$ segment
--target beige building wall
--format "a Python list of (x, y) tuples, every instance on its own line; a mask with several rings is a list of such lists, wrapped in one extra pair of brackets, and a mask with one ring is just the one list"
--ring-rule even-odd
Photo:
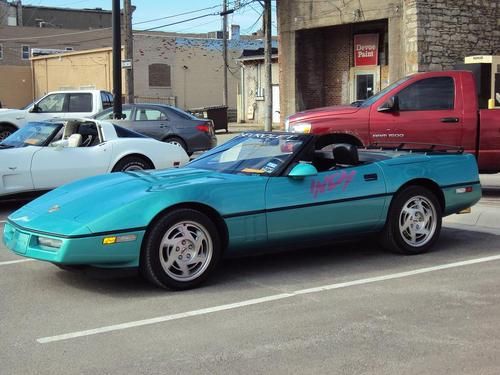
[[(206, 39), (171, 37), (154, 34), (134, 34), (134, 85), (135, 95), (138, 99), (152, 97), (164, 98), (169, 97), (175, 97), (176, 105), (181, 108), (186, 109), (204, 106), (223, 105), (223, 72), (222, 41), (215, 39)], [(234, 41), (229, 41), (228, 56), (228, 104), (229, 108), (236, 108), (236, 102), (237, 88), (240, 77), (239, 68), (235, 61), (241, 54), (242, 48), (234, 48)], [(150, 86), (149, 79), (149, 68), (150, 64), (168, 64), (171, 68), (171, 87), (160, 87)]]
[(20, 108), (25, 106), (32, 101), (32, 79), (31, 68), (28, 66), (16, 66), (0, 65), (0, 102), (2, 103), (2, 107), (7, 108)]
[[(112, 92), (113, 71), (112, 70), (112, 48), (99, 49), (87, 51), (66, 53), (57, 55), (43, 56), (32, 58), (34, 95), (38, 98), (51, 91), (64, 90), (89, 89), (102, 89)], [(126, 95), (125, 89), (124, 74), (122, 74), (122, 79), (123, 95)]]

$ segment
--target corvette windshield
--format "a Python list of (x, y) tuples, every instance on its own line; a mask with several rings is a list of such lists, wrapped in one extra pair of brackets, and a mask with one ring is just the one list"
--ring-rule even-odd
[(270, 175), (277, 172), (292, 159), (294, 155), (301, 147), (305, 140), (304, 135), (263, 133), (243, 133), (243, 134), (203, 155), (188, 164), (188, 167), (218, 171), (224, 173), (237, 174)]
[(22, 147), (31, 145), (34, 146), (45, 146), (47, 143), (62, 126), (63, 124), (39, 122), (31, 122), (24, 127), (18, 130), (5, 139), (0, 144), (0, 148)]

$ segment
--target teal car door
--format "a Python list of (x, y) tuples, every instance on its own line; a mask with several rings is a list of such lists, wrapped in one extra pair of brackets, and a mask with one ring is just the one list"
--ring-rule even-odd
[(322, 172), (316, 175), (298, 179), (287, 177), (270, 177), (266, 190), (266, 208), (268, 235), (269, 241), (292, 241), (300, 239), (333, 238), (346, 234), (372, 231), (383, 225), (383, 213), (386, 203), (386, 186), (381, 168), (375, 164), (367, 164), (358, 166)]

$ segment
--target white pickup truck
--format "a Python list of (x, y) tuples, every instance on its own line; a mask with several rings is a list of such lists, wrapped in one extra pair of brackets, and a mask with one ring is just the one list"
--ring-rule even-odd
[(55, 91), (47, 94), (38, 100), (23, 109), (13, 109), (0, 111), (0, 142), (18, 129), (22, 127), (29, 122), (36, 121), (41, 121), (54, 118), (75, 118), (90, 117), (113, 105), (113, 95), (109, 92), (101, 90), (79, 90), (71, 91)]

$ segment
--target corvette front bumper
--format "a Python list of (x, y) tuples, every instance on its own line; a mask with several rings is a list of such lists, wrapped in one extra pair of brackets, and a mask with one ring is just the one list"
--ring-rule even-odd
[[(61, 236), (20, 227), (8, 221), (4, 226), (3, 241), (8, 248), (18, 255), (39, 260), (63, 264), (80, 264), (104, 267), (133, 267), (138, 266), (142, 240), (144, 235), (144, 231), (126, 232), (127, 235), (135, 235), (136, 239), (132, 241), (103, 245), (103, 239), (113, 235), (117, 236), (122, 233), (113, 233), (79, 236)], [(39, 243), (53, 243), (55, 246), (49, 246)]]

